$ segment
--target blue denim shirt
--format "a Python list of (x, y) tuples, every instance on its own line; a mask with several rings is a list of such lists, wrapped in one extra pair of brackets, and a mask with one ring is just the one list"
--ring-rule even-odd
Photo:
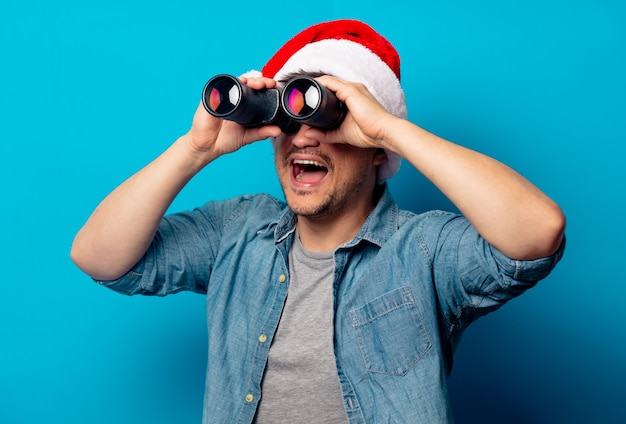
[[(336, 249), (334, 282), (335, 304), (335, 357), (345, 410), (350, 423), (452, 423), (445, 380), (451, 369), (453, 352), (463, 330), (478, 317), (494, 310), (546, 277), (561, 257), (563, 248), (554, 256), (532, 261), (518, 261), (507, 258), (484, 240), (463, 216), (439, 211), (417, 214), (399, 210), (387, 189), (355, 238)], [(205, 294), (208, 326), (208, 358), (203, 423), (252, 423), (261, 395), (261, 383), (272, 340), (277, 328), (289, 287), (288, 254), (292, 242), (296, 218), (282, 202), (265, 194), (209, 203), (193, 211), (171, 215), (163, 219), (152, 245), (144, 257), (129, 273), (118, 280), (99, 283), (125, 294), (165, 295), (187, 290)]]

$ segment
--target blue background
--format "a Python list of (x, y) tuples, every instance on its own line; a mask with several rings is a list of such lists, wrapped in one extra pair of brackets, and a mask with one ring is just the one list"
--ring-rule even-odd
[[(459, 348), (450, 388), (458, 423), (626, 423), (626, 330), (624, 256), (626, 93), (626, 3), (619, 0), (475, 0), (379, 2), (364, 0), (324, 1), (296, 4), (212, 1), (4, 0), (0, 8), (0, 149), (1, 213), (0, 372), (0, 423), (198, 423), (201, 416), (206, 340), (202, 295), (180, 294), (165, 299), (124, 297), (97, 286), (71, 264), (68, 254), (73, 236), (100, 200), (114, 187), (154, 157), (187, 130), (205, 81), (218, 72), (240, 73), (260, 67), (292, 34), (317, 21), (346, 17), (363, 19), (388, 37), (402, 54), (403, 78), (411, 120), (434, 133), (490, 155), (514, 167), (554, 198), (568, 215), (568, 247), (564, 260), (544, 283), (469, 328)], [(273, 170), (271, 145), (266, 140), (221, 159), (199, 174), (176, 200), (171, 210), (190, 208), (210, 199), (262, 191), (281, 195)], [(416, 211), (453, 206), (418, 173), (406, 163), (390, 185), (400, 205)]]

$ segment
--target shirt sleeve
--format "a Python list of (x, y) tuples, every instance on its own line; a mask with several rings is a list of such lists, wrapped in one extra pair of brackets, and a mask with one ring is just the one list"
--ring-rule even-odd
[(547, 257), (526, 261), (511, 259), (487, 242), (463, 216), (442, 214), (438, 218), (442, 224), (434, 244), (432, 260), (433, 273), (441, 307), (451, 333), (461, 331), (478, 318), (497, 309), (507, 302), (533, 287), (541, 280), (548, 276), (562, 257), (565, 246), (565, 238), (556, 253)]
[(125, 295), (148, 295), (163, 296), (183, 291), (206, 293), (206, 285), (209, 279), (224, 229), (241, 208), (241, 201), (236, 199), (222, 202), (210, 202), (199, 208), (189, 211), (172, 214), (164, 217), (150, 246), (140, 261), (128, 272), (117, 280), (105, 281), (96, 281), (102, 285)]

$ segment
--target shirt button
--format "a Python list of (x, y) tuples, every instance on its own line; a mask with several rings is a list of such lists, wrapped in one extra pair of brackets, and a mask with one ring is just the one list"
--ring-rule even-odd
[(251, 394), (247, 394), (245, 398), (246, 402), (250, 403), (254, 401), (254, 396)]
[(281, 274), (279, 277), (279, 281), (280, 283), (284, 283), (286, 281), (286, 277), (285, 274)]
[(264, 343), (267, 341), (267, 337), (266, 334), (260, 334), (259, 338), (259, 342)]

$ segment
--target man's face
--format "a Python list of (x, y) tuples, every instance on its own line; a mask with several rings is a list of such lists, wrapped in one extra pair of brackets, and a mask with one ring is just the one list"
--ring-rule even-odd
[(314, 218), (325, 217), (358, 211), (364, 211), (368, 213), (372, 206), (374, 189), (376, 182), (376, 166), (386, 159), (385, 154), (374, 149), (363, 149), (344, 144), (322, 144), (312, 139), (305, 137), (303, 133), (307, 128), (304, 124), (297, 134), (289, 136), (282, 134), (275, 140), (275, 166), (287, 203), (297, 216)]

